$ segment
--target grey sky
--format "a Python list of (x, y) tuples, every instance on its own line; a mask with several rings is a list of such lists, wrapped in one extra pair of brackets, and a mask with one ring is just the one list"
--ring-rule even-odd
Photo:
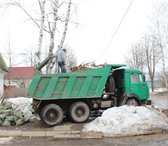
[[(81, 24), (77, 27), (71, 24), (69, 28), (67, 33), (67, 37), (65, 43), (75, 50), (78, 61), (78, 65), (84, 61), (88, 62), (96, 60), (96, 63), (124, 63), (124, 59), (123, 55), (127, 53), (131, 43), (134, 43), (146, 30), (149, 23), (147, 16), (151, 14), (151, 9), (154, 4), (160, 3), (156, 0), (134, 0), (125, 18), (115, 36), (108, 47), (106, 47), (114, 33), (122, 18), (128, 6), (132, 0), (73, 0), (73, 2), (77, 4), (77, 15), (75, 20)], [(8, 10), (2, 15), (0, 17), (0, 42), (1, 52), (3, 53), (7, 47), (7, 41), (10, 37), (10, 42), (13, 50), (15, 50), (15, 53), (24, 52), (24, 49), (36, 48), (38, 39), (38, 30), (36, 26), (30, 21), (29, 22), (25, 14), (22, 14), (22, 11), (17, 8), (13, 7)], [(32, 8), (32, 4), (28, 0), (26, 6)], [(62, 35), (58, 33), (55, 40), (59, 40)], [(44, 41), (49, 41), (45, 36)], [(56, 47), (58, 42), (54, 42)], [(48, 47), (46, 45), (43, 50)], [(105, 49), (107, 50), (104, 52)]]

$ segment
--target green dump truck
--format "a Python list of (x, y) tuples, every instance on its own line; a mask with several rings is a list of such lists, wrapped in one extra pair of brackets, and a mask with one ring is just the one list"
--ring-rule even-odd
[(73, 121), (78, 123), (86, 121), (90, 115), (91, 112), (94, 111), (101, 110), (116, 106), (120, 106), (125, 104), (132, 105), (139, 105), (146, 104), (147, 100), (149, 97), (149, 89), (147, 84), (145, 80), (145, 76), (143, 74), (140, 70), (130, 69), (126, 68), (124, 64), (108, 64), (103, 67), (73, 72), (58, 74), (42, 74), (40, 71), (42, 67), (47, 63), (47, 58), (38, 68), (34, 77), (29, 87), (28, 94), (27, 96), (33, 98), (33, 108), (36, 113), (38, 113), (42, 121), (49, 126), (53, 126), (61, 123), (64, 117), (68, 117)]

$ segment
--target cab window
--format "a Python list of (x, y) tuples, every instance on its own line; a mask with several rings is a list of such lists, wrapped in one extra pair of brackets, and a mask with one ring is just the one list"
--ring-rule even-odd
[(143, 80), (141, 74), (132, 74), (131, 77), (131, 81), (134, 82), (143, 82)]

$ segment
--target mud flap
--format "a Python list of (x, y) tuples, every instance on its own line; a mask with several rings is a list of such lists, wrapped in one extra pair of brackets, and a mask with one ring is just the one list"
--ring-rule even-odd
[(152, 105), (152, 100), (147, 100), (147, 105)]

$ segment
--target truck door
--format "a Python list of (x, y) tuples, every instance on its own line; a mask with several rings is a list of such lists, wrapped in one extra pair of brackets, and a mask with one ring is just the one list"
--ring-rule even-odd
[(142, 74), (140, 73), (141, 74), (137, 73), (132, 73), (131, 76), (131, 86), (130, 84), (131, 88), (130, 86), (131, 90), (131, 93), (134, 94), (138, 95), (141, 100), (146, 99), (147, 99), (149, 95), (148, 94), (148, 90), (147, 92), (148, 88), (147, 85), (145, 81), (143, 81)]

